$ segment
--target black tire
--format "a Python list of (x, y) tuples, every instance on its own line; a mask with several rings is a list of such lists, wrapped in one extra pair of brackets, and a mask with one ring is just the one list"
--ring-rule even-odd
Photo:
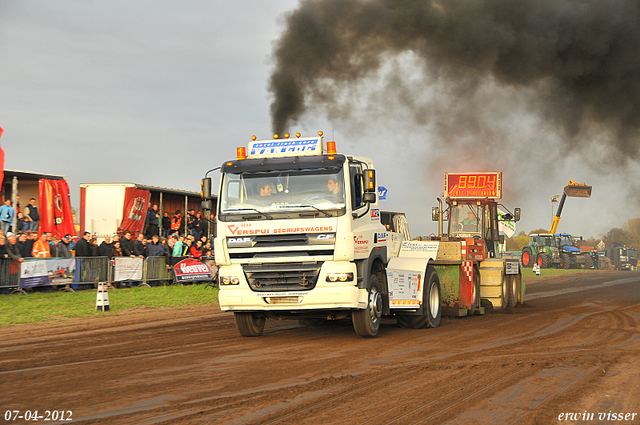
[(510, 275), (510, 295), (508, 305), (510, 307), (514, 307), (517, 305), (519, 296), (519, 289), (518, 275)]
[(260, 336), (264, 328), (267, 319), (263, 316), (257, 316), (252, 313), (242, 312), (235, 312), (234, 315), (237, 328), (239, 332), (242, 336), (249, 337), (253, 337)]
[(439, 279), (436, 270), (429, 266), (427, 269), (427, 275), (425, 279), (425, 286), (423, 291), (422, 306), (422, 315), (418, 316), (404, 315), (397, 315), (398, 325), (402, 327), (416, 329), (432, 328), (439, 327), (441, 322), (441, 291)]
[(524, 247), (522, 253), (522, 264), (524, 268), (532, 267), (534, 262), (533, 261), (533, 256), (530, 248), (528, 247)]
[(569, 254), (564, 253), (562, 254), (561, 255), (561, 262), (559, 268), (566, 269), (570, 269), (571, 263)]
[(548, 255), (541, 253), (539, 256), (538, 265), (542, 268), (549, 268), (550, 266), (550, 259)]
[(352, 320), (356, 334), (363, 337), (373, 337), (377, 336), (381, 320), (382, 310), (382, 295), (379, 291), (380, 287), (377, 276), (372, 273), (369, 279), (368, 294), (368, 304), (366, 309), (362, 310), (358, 310), (352, 313)]
[(479, 271), (475, 265), (473, 268), (473, 303), (471, 307), (468, 312), (468, 315), (471, 316), (476, 313), (477, 309), (480, 305), (480, 276)]
[(592, 257), (587, 255), (585, 259), (584, 268), (587, 269), (593, 269), (594, 267), (594, 262)]
[(509, 304), (510, 301), (511, 285), (510, 275), (507, 275), (505, 270), (503, 270), (502, 282), (501, 295), (501, 308), (506, 308)]

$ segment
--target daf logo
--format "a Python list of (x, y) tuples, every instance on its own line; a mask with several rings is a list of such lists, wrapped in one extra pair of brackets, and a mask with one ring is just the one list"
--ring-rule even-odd
[(251, 237), (240, 237), (236, 238), (228, 238), (228, 243), (231, 244), (235, 244), (250, 243), (251, 241)]
[(317, 234), (317, 239), (322, 240), (328, 240), (333, 239), (335, 238), (335, 234), (319, 234), (318, 236)]

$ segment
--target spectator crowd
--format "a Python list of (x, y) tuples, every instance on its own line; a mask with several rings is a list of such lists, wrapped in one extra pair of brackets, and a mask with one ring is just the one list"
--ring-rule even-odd
[[(12, 222), (16, 211), (8, 199), (0, 208), (0, 258), (10, 258), (16, 261), (23, 262), (25, 258), (41, 258), (96, 257), (100, 256), (111, 257), (168, 257), (192, 257), (198, 259), (206, 259), (213, 258), (212, 235), (208, 235), (209, 224), (200, 211), (196, 212), (192, 209), (188, 211), (185, 218), (179, 209), (171, 218), (167, 212), (160, 218), (157, 205), (150, 206), (147, 212), (145, 229), (134, 238), (133, 233), (127, 230), (121, 235), (106, 236), (99, 245), (97, 235), (86, 232), (79, 239), (68, 234), (61, 238), (54, 236), (48, 231), (38, 235), (39, 214), (33, 197), (24, 209), (20, 212), (18, 196), (18, 221), (16, 232), (12, 232)], [(215, 222), (215, 215), (211, 214), (210, 220)], [(169, 265), (176, 261), (168, 261)]]

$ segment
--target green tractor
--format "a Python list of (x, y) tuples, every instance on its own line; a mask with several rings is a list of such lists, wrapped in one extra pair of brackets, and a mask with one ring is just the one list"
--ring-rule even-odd
[(530, 237), (529, 245), (524, 247), (522, 250), (521, 262), (523, 267), (531, 267), (535, 264), (537, 264), (542, 268), (556, 267), (557, 268), (569, 268), (565, 266), (566, 261), (560, 254), (559, 250), (556, 244), (556, 238), (551, 234), (531, 234)]

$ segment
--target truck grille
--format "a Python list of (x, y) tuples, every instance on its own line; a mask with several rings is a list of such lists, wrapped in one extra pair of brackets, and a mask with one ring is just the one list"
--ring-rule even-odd
[(312, 262), (314, 263), (289, 263), (283, 264), (277, 263), (271, 264), (249, 265), (244, 266), (245, 273), (252, 290), (261, 292), (280, 291), (289, 291), (310, 290), (315, 287), (321, 267), (320, 263)]

